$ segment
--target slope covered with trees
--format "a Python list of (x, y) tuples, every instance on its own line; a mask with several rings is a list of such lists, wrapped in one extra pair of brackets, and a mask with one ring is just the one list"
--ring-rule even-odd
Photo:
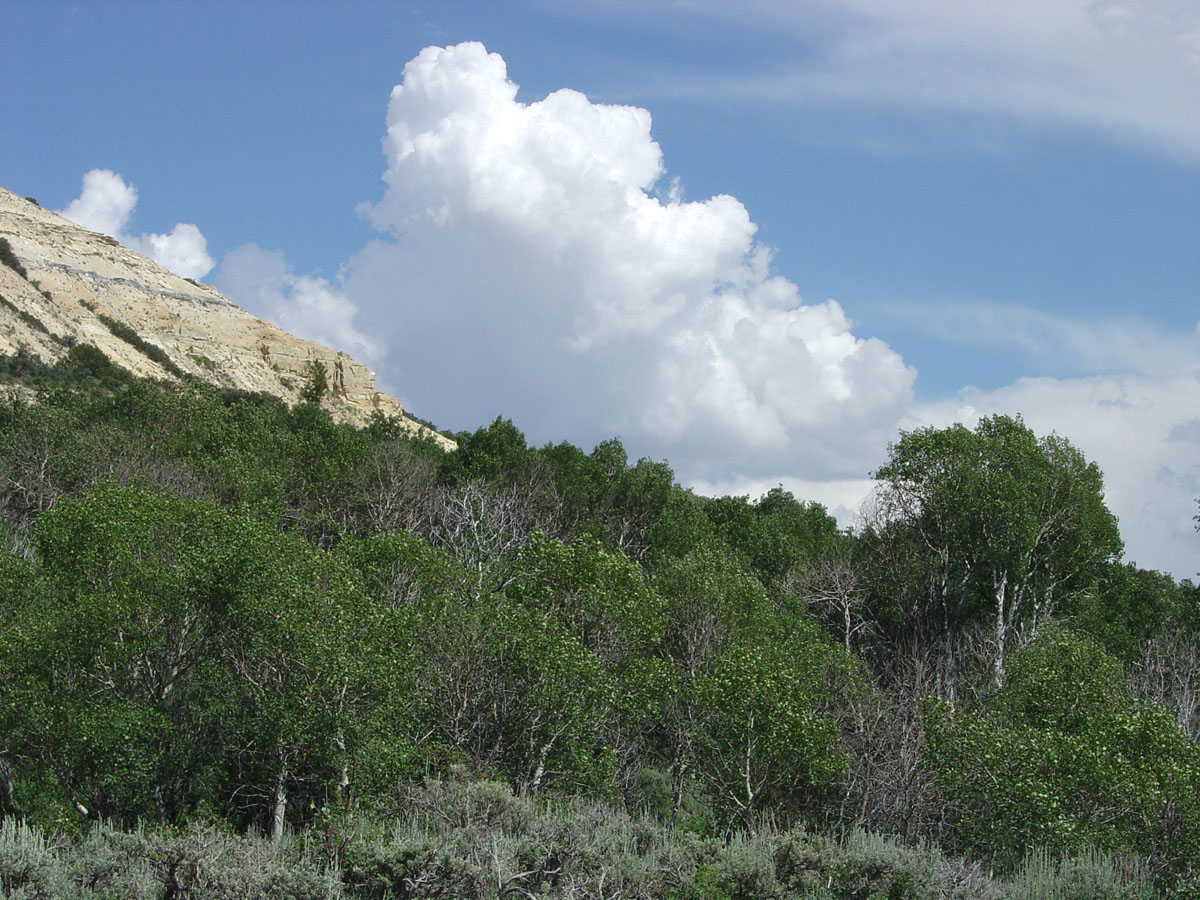
[[(149, 828), (163, 895), (184, 896), (184, 868), (161, 868), (204, 847), (233, 840), (247, 859), (305, 841), (289, 877), (326, 885), (312, 896), (895, 896), (1015, 896), (978, 866), (1034, 885), (1040, 873), (1114, 896), (1195, 896), (1200, 840), (1200, 596), (1194, 585), (1122, 565), (1116, 522), (1103, 503), (1101, 473), (1066, 441), (1007, 418), (900, 435), (881, 470), (872, 513), (857, 533), (841, 532), (824, 509), (777, 488), (762, 498), (702, 498), (678, 486), (667, 463), (629, 459), (616, 439), (586, 451), (566, 443), (533, 448), (509, 420), (461, 434), (452, 454), (381, 416), (365, 429), (333, 424), (320, 409), (191, 382), (167, 384), (129, 378), (80, 345), (52, 370), (23, 357), (3, 360), (15, 390), (0, 410), (0, 816), (0, 893), (35, 889), (38, 860), (61, 874), (80, 862), (50, 854), (37, 835), (80, 835), (72, 854), (103, 845), (110, 861), (122, 829)], [(597, 872), (627, 873), (606, 889)], [(634, 867), (677, 874), (633, 878)]]

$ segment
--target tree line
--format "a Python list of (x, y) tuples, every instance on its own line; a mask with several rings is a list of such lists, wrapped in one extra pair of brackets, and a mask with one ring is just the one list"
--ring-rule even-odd
[(1017, 417), (903, 433), (890, 448), (861, 528), (843, 532), (823, 507), (776, 488), (763, 497), (701, 497), (677, 485), (667, 462), (630, 459), (617, 439), (586, 451), (566, 443), (535, 447), (505, 418), (460, 436), (451, 454), (380, 416), (364, 429), (333, 424), (319, 407), (202, 385), (136, 380), (80, 351), (50, 370), (24, 358), (3, 361), (10, 379), (26, 387), (0, 406), (0, 503), (5, 541), (0, 560), (0, 815), (69, 833), (98, 821), (120, 826), (217, 821), (280, 841), (288, 830), (313, 828), (332, 814), (394, 815), (406, 787), (448, 777), (506, 782), (521, 797), (590, 797), (673, 830), (724, 839), (799, 824), (833, 834), (863, 828), (1012, 869), (1035, 852), (1061, 856), (1094, 850), (1143, 861), (1163, 894), (1188, 897), (1200, 852), (1200, 596), (1195, 584), (1120, 563), (1121, 543), (1097, 467), (1060, 436), (1037, 436)]

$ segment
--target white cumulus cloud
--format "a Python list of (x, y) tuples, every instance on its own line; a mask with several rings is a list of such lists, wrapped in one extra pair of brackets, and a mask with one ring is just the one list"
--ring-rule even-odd
[(137, 202), (137, 192), (135, 188), (125, 183), (121, 176), (109, 170), (94, 169), (84, 174), (81, 194), (58, 213), (88, 229), (115, 237), (121, 234)]
[(96, 168), (84, 174), (81, 194), (58, 213), (86, 228), (111, 236), (127, 247), (145, 255), (181, 277), (200, 279), (213, 269), (214, 262), (207, 252), (207, 241), (195, 224), (179, 223), (167, 234), (148, 233), (137, 236), (125, 233), (125, 228), (137, 204), (137, 190), (114, 171)]
[(428, 47), (405, 66), (403, 81), (393, 89), (387, 115), (385, 194), (364, 212), (394, 239), (373, 241), (350, 262), (343, 286), (387, 332), (391, 353), (383, 374), (416, 409), (472, 427), (498, 414), (510, 415), (537, 439), (567, 436), (580, 443), (618, 434), (645, 453), (668, 458), (685, 478), (770, 477), (783, 470), (819, 477), (863, 477), (910, 404), (914, 372), (882, 341), (858, 338), (838, 303), (805, 304), (795, 285), (771, 271), (771, 250), (755, 240), (756, 227), (739, 200), (723, 195), (689, 203), (656, 189), (666, 173), (647, 110), (594, 103), (578, 92), (561, 89), (536, 102), (520, 102), (501, 57), (472, 42), (447, 48)]

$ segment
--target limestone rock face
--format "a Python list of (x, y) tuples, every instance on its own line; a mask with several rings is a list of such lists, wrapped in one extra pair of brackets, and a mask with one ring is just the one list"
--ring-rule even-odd
[(298, 338), (238, 307), (214, 289), (182, 278), (104, 235), (91, 232), (0, 187), (0, 237), (6, 238), (26, 277), (5, 264), (0, 266), (0, 353), (14, 354), (22, 347), (51, 364), (66, 354), (70, 339), (95, 345), (113, 362), (137, 375), (173, 380), (175, 376), (128, 341), (119, 337), (104, 319), (126, 326), (144, 341), (161, 349), (180, 371), (221, 386), (272, 394), (293, 405), (300, 399), (313, 360), (324, 364), (331, 390), (322, 403), (335, 420), (361, 425), (368, 422), (375, 411), (400, 418), (415, 432), (427, 434), (450, 449), (455, 443), (406, 416), (398, 399), (376, 390), (374, 373), (363, 364), (338, 351)]

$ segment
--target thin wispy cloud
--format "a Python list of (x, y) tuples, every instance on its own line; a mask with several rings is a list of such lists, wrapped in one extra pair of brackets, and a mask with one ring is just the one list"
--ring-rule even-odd
[(877, 318), (896, 323), (949, 344), (1002, 350), (1023, 357), (1022, 366), (1027, 371), (1070, 371), (1081, 374), (1132, 372), (1144, 374), (1175, 374), (1195, 366), (1200, 360), (1200, 328), (1180, 332), (1133, 314), (1090, 318), (1063, 315), (1016, 304), (973, 299), (962, 299), (951, 302), (893, 302), (880, 310)]
[(783, 5), (759, 0), (736, 4), (698, 0), (681, 7), (677, 14), (720, 19), (727, 28), (792, 35), (795, 53), (774, 52), (735, 71), (664, 78), (663, 87), (675, 93), (733, 97), (752, 103), (836, 106), (840, 108), (995, 116), (1044, 127), (1081, 129), (1198, 162), (1200, 153), (1200, 6), (1179, 0), (1013, 0), (1003, 3), (952, 3), (941, 0), (845, 0)]

